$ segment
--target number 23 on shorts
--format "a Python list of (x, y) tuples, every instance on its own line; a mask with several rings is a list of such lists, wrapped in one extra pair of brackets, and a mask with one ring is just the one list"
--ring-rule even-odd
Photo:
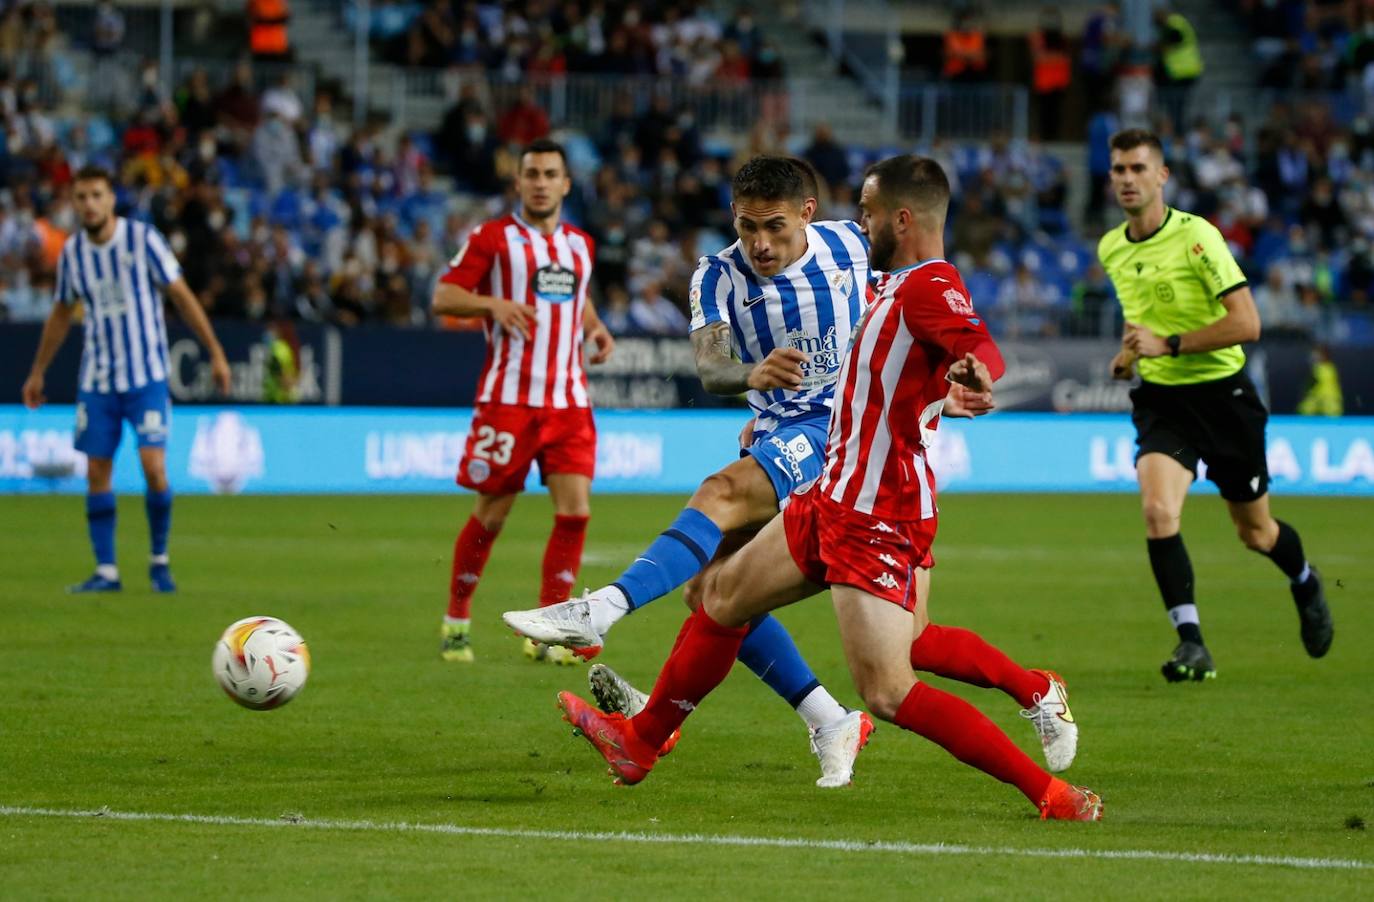
[(510, 432), (499, 432), (493, 427), (489, 425), (481, 425), (476, 432), (476, 440), (472, 447), (472, 456), (490, 461), (499, 466), (505, 466), (510, 462), (515, 443), (515, 438)]

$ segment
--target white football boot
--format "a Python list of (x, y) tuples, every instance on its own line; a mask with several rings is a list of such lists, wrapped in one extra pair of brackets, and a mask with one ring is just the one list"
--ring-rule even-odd
[(1045, 676), (1050, 684), (1044, 695), (1033, 696), (1033, 706), (1020, 712), (1022, 717), (1030, 720), (1040, 738), (1048, 770), (1056, 773), (1064, 771), (1073, 763), (1077, 751), (1078, 728), (1067, 702), (1067, 690), (1063, 680), (1056, 674), (1050, 671), (1032, 671)]
[(866, 745), (874, 729), (873, 721), (865, 712), (851, 711), (843, 717), (821, 727), (810, 728), (810, 747), (820, 762), (822, 775), (816, 782), (817, 787), (834, 788), (848, 786), (852, 780), (854, 763), (859, 753)]
[(593, 629), (590, 611), (589, 594), (537, 609), (504, 612), (502, 618), (507, 626), (521, 636), (539, 643), (569, 648), (575, 656), (583, 660), (589, 660), (599, 654), (604, 643), (604, 637)]

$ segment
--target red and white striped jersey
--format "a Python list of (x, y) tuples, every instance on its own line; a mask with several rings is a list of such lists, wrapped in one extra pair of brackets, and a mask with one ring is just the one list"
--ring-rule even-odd
[(552, 408), (589, 407), (583, 356), (583, 318), (593, 266), (594, 246), (592, 238), (580, 229), (560, 222), (552, 235), (545, 235), (514, 214), (482, 223), (471, 234), (467, 243), (458, 251), (441, 280), (480, 294), (507, 299), (533, 307), (537, 317), (528, 340), (490, 320), (483, 325), (488, 341), (488, 352), (478, 385), (477, 402)]
[(836, 388), (828, 438), (827, 459), (819, 488), (827, 497), (851, 509), (887, 520), (906, 521), (931, 518), (936, 512), (934, 475), (924, 455), (933, 438), (948, 387), (946, 377), (950, 365), (971, 350), (997, 379), (1006, 368), (983, 320), (976, 314), (956, 267), (937, 258), (879, 276), (875, 298), (856, 331)]

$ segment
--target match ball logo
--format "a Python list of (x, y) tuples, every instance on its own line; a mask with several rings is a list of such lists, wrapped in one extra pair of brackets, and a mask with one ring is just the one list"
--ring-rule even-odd
[(965, 316), (971, 316), (974, 312), (974, 308), (969, 299), (964, 294), (953, 288), (943, 291), (943, 296), (947, 302), (950, 308), (956, 315)]

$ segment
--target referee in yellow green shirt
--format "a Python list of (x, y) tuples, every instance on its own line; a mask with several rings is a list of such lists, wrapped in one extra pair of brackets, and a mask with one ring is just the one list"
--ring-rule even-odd
[(1131, 128), (1111, 138), (1111, 185), (1127, 221), (1102, 237), (1097, 252), (1122, 304), (1126, 323), (1121, 349), (1112, 362), (1113, 376), (1129, 380), (1138, 364), (1141, 383), (1131, 393), (1138, 448), (1136, 462), (1151, 568), (1180, 642), (1161, 670), (1169, 682), (1215, 678), (1216, 668), (1203, 640), (1195, 597), (1192, 567), (1180, 531), (1183, 504), (1201, 462), (1226, 503), (1241, 542), (1271, 559), (1289, 578), (1307, 654), (1315, 658), (1327, 654), (1334, 627), (1317, 570), (1307, 562), (1297, 531), (1270, 515), (1265, 436), (1268, 413), (1244, 370), (1245, 356), (1239, 344), (1259, 339), (1261, 323), (1247, 282), (1218, 230), (1203, 218), (1165, 206), (1162, 190), (1170, 175), (1158, 137), (1147, 131)]

